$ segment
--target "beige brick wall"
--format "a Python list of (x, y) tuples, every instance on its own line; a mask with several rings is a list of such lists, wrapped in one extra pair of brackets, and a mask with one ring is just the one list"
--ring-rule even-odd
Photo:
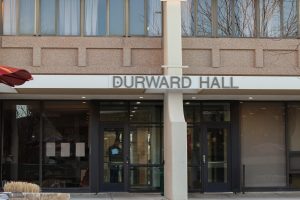
[[(24, 68), (35, 74), (162, 74), (161, 64), (163, 66), (163, 47), (161, 38), (130, 37), (50, 37), (2, 36), (0, 39), (1, 44), (0, 53), (0, 64)], [(299, 75), (300, 71), (300, 40), (296, 39), (266, 39), (244, 38), (183, 38), (183, 65), (189, 66), (183, 73), (191, 75), (211, 74), (228, 75)]]

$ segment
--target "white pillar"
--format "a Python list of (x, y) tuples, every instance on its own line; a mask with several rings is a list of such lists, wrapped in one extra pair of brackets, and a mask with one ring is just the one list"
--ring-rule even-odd
[(187, 185), (187, 126), (183, 114), (183, 102), (182, 94), (178, 93), (166, 93), (164, 97), (164, 158), (165, 162), (164, 171), (164, 190), (166, 198), (170, 200), (188, 200)]
[[(166, 198), (170, 200), (188, 200), (187, 175), (187, 126), (184, 118), (183, 107), (183, 96), (181, 92), (174, 93), (170, 92), (171, 93), (165, 93), (164, 98), (164, 158), (165, 162), (164, 171), (165, 169), (164, 178), (164, 189)], [(164, 75), (173, 75), (182, 76), (182, 49), (181, 26), (181, 0), (164, 0), (163, 10), (164, 8), (164, 25), (163, 29), (164, 43)]]

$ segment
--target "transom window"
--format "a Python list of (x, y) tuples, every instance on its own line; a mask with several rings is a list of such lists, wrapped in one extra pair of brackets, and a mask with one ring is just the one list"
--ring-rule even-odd
[(131, 35), (138, 36), (161, 36), (162, 32), (162, 8), (160, 0), (3, 0), (3, 9), (2, 18), (4, 35), (55, 35), (76, 36), (80, 35), (91, 36), (127, 36)]

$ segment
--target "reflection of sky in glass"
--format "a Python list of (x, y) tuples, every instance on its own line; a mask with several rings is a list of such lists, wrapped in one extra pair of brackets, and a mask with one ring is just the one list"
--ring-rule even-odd
[(233, 32), (232, 13), (233, 9), (231, 9), (231, 0), (219, 0), (218, 3), (218, 7), (217, 11), (218, 15), (218, 35), (225, 36), (232, 35), (233, 33)]
[(211, 16), (212, 18), (211, 11), (211, 0), (200, 0), (199, 2), (198, 0), (197, 11), (198, 9), (197, 24), (197, 29), (198, 35), (211, 35), (212, 29)]
[(147, 27), (148, 35), (151, 36), (161, 36), (162, 32), (162, 14), (161, 1), (159, 0), (148, 0), (147, 3)]
[(110, 35), (124, 35), (124, 1), (122, 0), (110, 0)]
[(254, 25), (255, 13), (254, 0), (236, 0), (235, 9), (235, 20), (236, 28), (235, 35), (241, 37), (253, 37), (254, 35)]
[(31, 112), (29, 110), (27, 105), (16, 105), (16, 117), (17, 119), (27, 117), (31, 115)]
[(145, 17), (144, 12), (144, 0), (130, 0), (129, 10), (130, 12), (130, 23), (129, 21), (130, 27), (130, 34), (133, 35), (144, 35), (144, 21)]
[(262, 36), (267, 37), (273, 37), (280, 36), (280, 0), (262, 0), (260, 4), (260, 8), (261, 14), (260, 13), (261, 19), (261, 32)]
[(56, 29), (55, 24), (56, 17), (55, 12), (56, 6), (55, 4), (56, 0), (42, 0), (41, 3), (41, 33), (44, 34), (56, 34)]
[(296, 11), (297, 5), (296, 0), (284, 0), (283, 3), (283, 16), (284, 36), (296, 36), (297, 34), (297, 9)]
[(34, 32), (34, 24), (35, 6), (35, 1), (33, 0), (23, 0), (21, 1), (20, 2), (20, 23), (20, 33), (25, 34), (33, 34)]
[(194, 5), (193, 0), (187, 0), (186, 2), (182, 2), (181, 6), (182, 20), (182, 35), (185, 36), (190, 36), (194, 35), (194, 22), (195, 24), (194, 15)]
[(106, 8), (107, 8), (106, 4), (106, 0), (85, 0), (85, 34), (88, 35), (105, 35), (106, 33), (106, 14), (107, 16)]

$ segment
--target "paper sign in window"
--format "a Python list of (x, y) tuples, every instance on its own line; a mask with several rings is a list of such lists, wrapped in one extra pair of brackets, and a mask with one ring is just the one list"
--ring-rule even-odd
[(46, 156), (49, 157), (54, 157), (55, 155), (55, 143), (46, 143)]
[(70, 157), (70, 143), (61, 143), (61, 157)]
[(85, 157), (85, 143), (76, 143), (76, 157)]

